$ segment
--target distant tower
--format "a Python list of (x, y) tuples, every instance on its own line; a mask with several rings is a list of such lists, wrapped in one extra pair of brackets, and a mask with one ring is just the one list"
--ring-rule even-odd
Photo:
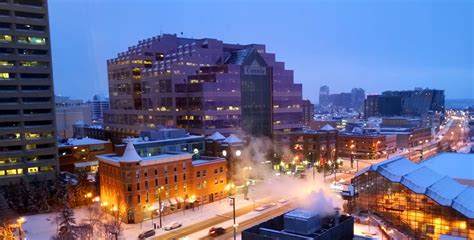
[(95, 123), (101, 124), (103, 121), (103, 116), (105, 111), (109, 109), (109, 99), (106, 97), (102, 95), (97, 94), (96, 96), (95, 94), (91, 103), (91, 112), (92, 122)]
[(329, 93), (330, 95), (329, 87), (327, 85), (323, 85), (325, 86), (320, 87), (319, 96), (319, 102), (320, 106), (325, 107), (327, 107), (329, 104)]

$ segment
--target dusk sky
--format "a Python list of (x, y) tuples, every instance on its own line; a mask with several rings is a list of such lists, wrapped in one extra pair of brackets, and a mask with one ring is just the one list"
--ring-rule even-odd
[(268, 52), (276, 53), (277, 60), (285, 62), (288, 69), (294, 70), (295, 82), (303, 83), (304, 97), (316, 102), (320, 85), (328, 84), (332, 93), (349, 91), (354, 87), (364, 88), (367, 94), (379, 93), (384, 90), (411, 89), (418, 87), (445, 89), (447, 98), (474, 98), (474, 1), (382, 1), (378, 0), (366, 1), (224, 1), (91, 0), (49, 0), (55, 94), (90, 100), (95, 93), (108, 94), (106, 60), (112, 58), (140, 40), (164, 33), (183, 33), (183, 37), (206, 38), (216, 38), (225, 42), (242, 44), (257, 43), (266, 44)]

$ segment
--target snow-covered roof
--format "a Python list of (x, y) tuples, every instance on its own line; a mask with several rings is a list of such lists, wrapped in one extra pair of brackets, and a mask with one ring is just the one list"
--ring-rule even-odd
[(86, 137), (86, 138), (77, 139), (75, 138), (68, 139), (67, 142), (60, 144), (59, 147), (74, 146), (88, 145), (101, 144), (105, 144), (110, 142), (102, 140), (91, 138)]
[(402, 177), (407, 174), (421, 167), (415, 164), (414, 164), (409, 160), (405, 158), (401, 158), (396, 161), (390, 162), (379, 166), (378, 170), (377, 171), (388, 179), (395, 182), (400, 182)]
[(424, 161), (419, 164), (426, 166), (435, 171), (444, 173), (452, 178), (457, 179), (463, 179), (474, 180), (474, 154), (454, 153), (443, 153), (435, 156)]
[(122, 157), (120, 157), (119, 161), (122, 162), (134, 162), (141, 161), (142, 159), (137, 152), (134, 146), (132, 141), (129, 141), (127, 144), (123, 154)]
[(206, 138), (206, 139), (215, 141), (219, 141), (227, 139), (224, 137), (226, 136), (224, 136), (220, 133), (216, 131), (217, 132), (215, 132), (211, 135), (207, 137)]
[(224, 139), (226, 140), (222, 141), (225, 143), (232, 144), (237, 144), (242, 143), (242, 140), (235, 135), (234, 134), (230, 134), (230, 136)]
[(443, 178), (436, 182), (427, 189), (426, 195), (428, 196), (440, 204), (447, 206), (451, 206), (453, 199), (468, 187), (468, 186), (459, 183), (447, 176), (443, 177)]
[(420, 194), (424, 194), (426, 192), (426, 188), (427, 188), (445, 176), (433, 171), (425, 166), (424, 166), (412, 172), (403, 176), (401, 183), (413, 191)]
[(468, 187), (456, 197), (453, 201), (452, 207), (470, 218), (474, 218), (474, 188), (470, 187)]
[[(415, 192), (419, 194), (423, 194), (429, 197), (441, 205), (452, 207), (469, 218), (474, 218), (474, 187), (463, 184), (453, 179), (450, 173), (456, 169), (462, 172), (464, 171), (472, 173), (472, 168), (467, 167), (467, 170), (460, 170), (466, 167), (465, 162), (472, 157), (465, 154), (449, 154), (448, 159), (441, 155), (438, 160), (434, 160), (430, 163), (427, 159), (424, 163), (416, 164), (403, 157), (395, 157), (390, 159), (370, 166), (358, 172), (355, 177), (359, 176), (369, 171), (376, 172), (393, 182), (398, 182)], [(466, 157), (464, 160), (458, 160), (451, 161), (451, 159), (460, 158)], [(430, 168), (434, 165), (437, 169)]]
[(327, 124), (323, 126), (320, 130), (327, 131), (332, 131), (336, 129), (331, 126), (332, 125)]

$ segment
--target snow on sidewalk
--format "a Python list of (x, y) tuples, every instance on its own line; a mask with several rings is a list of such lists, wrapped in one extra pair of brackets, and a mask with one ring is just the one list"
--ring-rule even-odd
[[(214, 202), (197, 207), (193, 210), (188, 208), (185, 212), (181, 211), (164, 216), (163, 222), (163, 226), (171, 222), (176, 221), (182, 223), (183, 227), (202, 221), (220, 214), (224, 214), (232, 211), (232, 207), (229, 203), (229, 198)], [(48, 213), (46, 214), (26, 215), (26, 222), (22, 225), (27, 239), (38, 240), (50, 239), (57, 231), (56, 217), (58, 213)], [(153, 229), (152, 221), (151, 220), (147, 220), (142, 223), (132, 224), (122, 224), (124, 239), (137, 239), (137, 236), (142, 232)], [(78, 224), (87, 222), (89, 212), (85, 206), (80, 208), (75, 208), (74, 210), (76, 222)], [(244, 200), (242, 195), (235, 196), (237, 209), (253, 205), (253, 201)], [(155, 237), (166, 232), (164, 230), (158, 229)], [(153, 222), (159, 224), (159, 218), (154, 218)], [(112, 219), (112, 216), (107, 215), (106, 219)]]
[[(182, 224), (183, 228), (184, 227), (188, 226), (218, 215), (227, 213), (232, 211), (232, 207), (229, 203), (229, 199), (222, 199), (222, 200), (200, 206), (199, 209), (195, 208), (195, 210), (187, 209), (185, 213), (182, 211), (171, 214), (164, 216), (163, 223), (163, 227), (172, 222), (176, 221)], [(123, 227), (124, 231), (123, 232), (125, 239), (136, 239), (138, 235), (142, 232), (153, 229), (153, 225), (151, 220), (147, 220), (140, 224), (124, 224)], [(244, 200), (242, 195), (235, 196), (236, 200), (236, 210), (251, 205), (253, 205), (253, 201)], [(156, 229), (155, 237), (168, 232), (161, 229)], [(154, 218), (153, 222), (159, 224), (159, 218)]]

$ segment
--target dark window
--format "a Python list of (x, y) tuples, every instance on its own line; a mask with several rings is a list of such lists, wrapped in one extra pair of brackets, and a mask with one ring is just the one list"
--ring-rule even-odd
[(15, 91), (17, 90), (17, 86), (15, 85), (0, 85), (0, 91)]
[(174, 175), (174, 181), (175, 183), (179, 180), (177, 180), (177, 175)]
[(30, 18), (39, 19), (43, 19), (44, 15), (44, 14), (33, 13), (31, 12), (26, 12), (16, 11), (15, 14), (15, 16), (19, 17)]
[(132, 188), (131, 184), (127, 184), (127, 190), (128, 192), (132, 191)]
[(137, 191), (140, 190), (140, 183), (137, 183), (136, 186)]
[(0, 54), (12, 54), (13, 52), (13, 48), (0, 48)]
[(41, 90), (49, 90), (50, 88), (50, 86), (46, 85), (24, 85), (23, 87), (22, 85), (22, 90), (28, 91)]

